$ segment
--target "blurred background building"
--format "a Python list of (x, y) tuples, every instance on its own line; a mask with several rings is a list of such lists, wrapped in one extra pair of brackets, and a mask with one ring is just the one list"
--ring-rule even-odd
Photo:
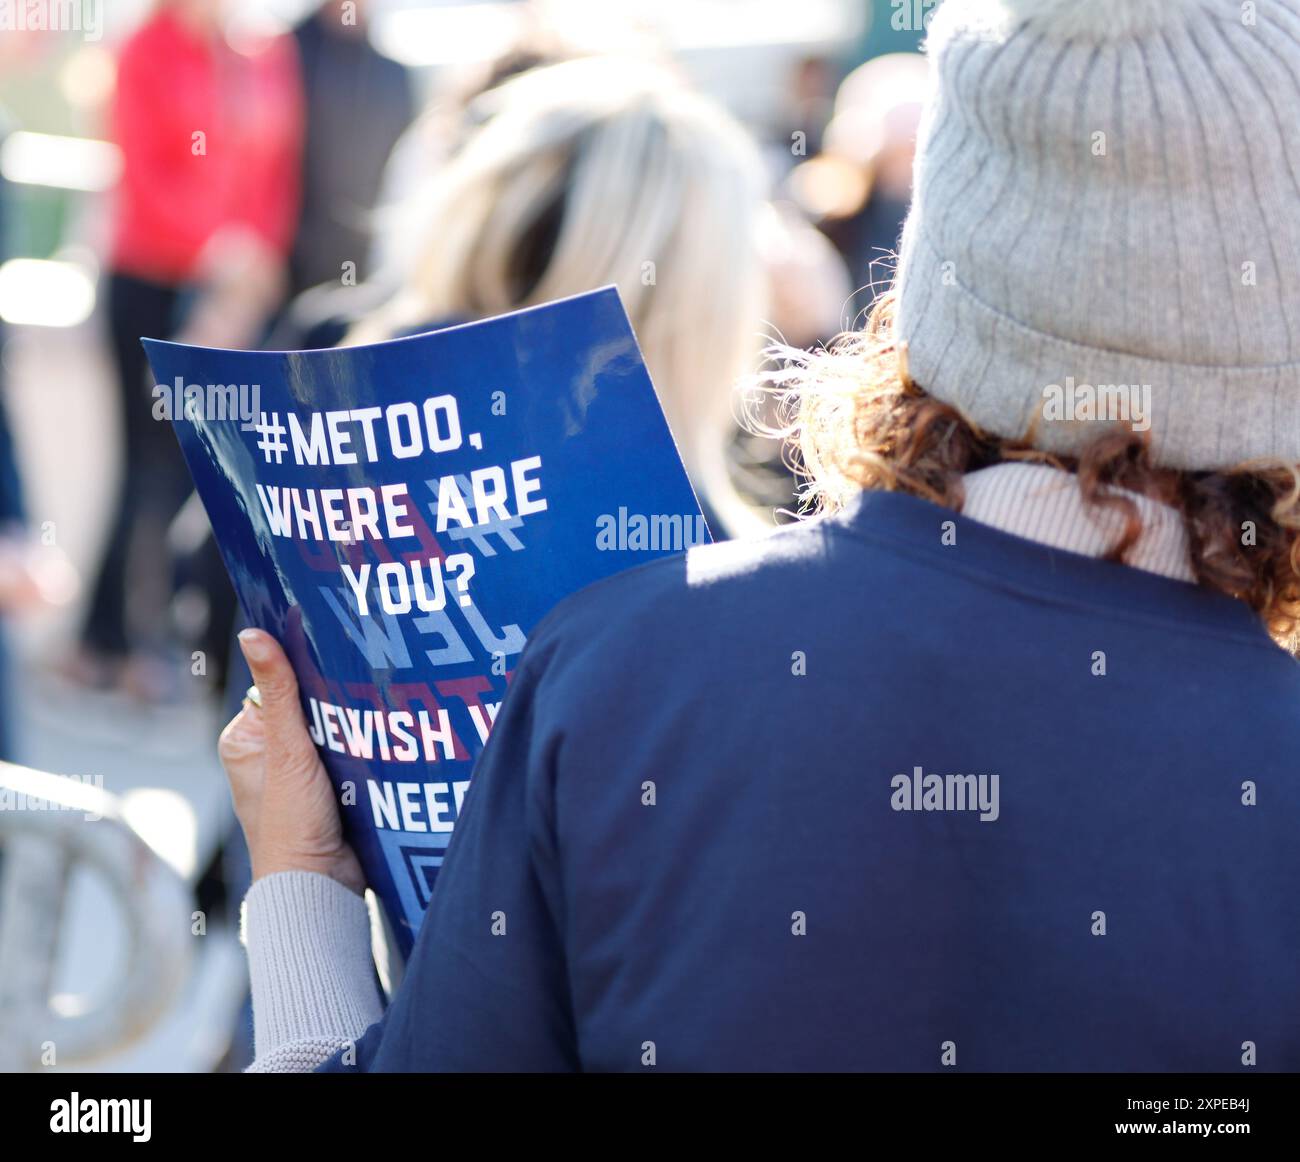
[[(492, 115), (476, 97), (542, 63), (601, 54), (647, 57), (674, 70), (737, 117), (761, 152), (768, 203), (752, 241), (765, 285), (751, 322), (756, 362), (763, 333), (810, 346), (853, 324), (884, 283), (907, 203), (929, 0), (487, 0), (475, 2), (244, 0), (88, 0), (4, 7), (86, 18), (81, 28), (0, 27), (0, 615), (8, 647), (0, 655), (0, 759), (89, 782), (35, 781), (19, 767), (0, 768), (0, 1068), (213, 1070), (247, 1063), (250, 1034), (235, 915), (244, 875), (214, 740), (244, 684), (226, 669), (237, 610), (166, 423), (153, 419), (138, 334), (233, 347), (334, 342), (394, 290), (384, 279), (405, 246), (400, 214)], [(721, 457), (740, 506), (714, 519), (718, 536), (787, 519), (797, 500), (781, 443), (731, 427)], [(200, 180), (174, 160), (177, 136), (209, 161)], [(26, 794), (76, 808), (40, 817), (16, 808)], [(348, 320), (331, 334), (318, 328), (337, 308)], [(178, 944), (168, 908), (189, 937)]]

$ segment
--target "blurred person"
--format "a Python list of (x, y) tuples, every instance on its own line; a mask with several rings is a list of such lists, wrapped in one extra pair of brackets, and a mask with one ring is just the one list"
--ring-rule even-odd
[(205, 345), (239, 347), (255, 342), (283, 293), (285, 260), (296, 220), (301, 117), (297, 70), (291, 41), (283, 37), (235, 48), (225, 37), (222, 0), (163, 0), (121, 49), (110, 133), (123, 152), (123, 173), (116, 194), (106, 288), (107, 311), (124, 441), (123, 474), (113, 520), (82, 633), (82, 653), (71, 665), (72, 676), (100, 685), (122, 680), (141, 696), (158, 697), (168, 689), (166, 616), (171, 586), (165, 542), (167, 527), (191, 488), (170, 423), (154, 420), (151, 386), (140, 336), (162, 336)]
[[(1300, 194), (1292, 167), (1300, 129), (1276, 94), (1300, 77), (1300, 0), (1260, 0), (1256, 26), (1215, 0), (949, 0), (931, 27), (934, 78), (896, 286), (865, 329), (826, 353), (796, 354), (774, 386), (787, 392), (822, 516), (760, 540), (701, 547), (612, 577), (562, 602), (532, 635), (478, 765), (402, 984), (383, 1013), (371, 978), (361, 881), (284, 652), (265, 632), (242, 636), (260, 694), (227, 729), (221, 748), (254, 863), (246, 921), (261, 1070), (479, 1070), (1294, 1071), (1300, 1067), (1295, 971), (1300, 668)], [(1060, 407), (1063, 388), (1136, 379), (1151, 389), (1138, 408)], [(1087, 133), (1123, 122), (1102, 162)], [(1185, 87), (1205, 69), (1222, 83)]]
[(845, 258), (854, 287), (859, 289), (850, 306), (849, 318), (862, 318), (887, 283), (910, 200), (913, 154), (927, 80), (926, 62), (920, 55), (901, 53), (875, 58), (847, 75), (837, 93), (832, 118), (826, 130), (823, 153), (797, 169), (789, 184), (798, 202), (816, 216), (819, 227)]
[(661, 69), (636, 60), (592, 57), (528, 71), (481, 95), (470, 114), (480, 125), (414, 200), (406, 238), (410, 257), (398, 292), (353, 329), (347, 341), (364, 342), (492, 316), (612, 284), (617, 285), (689, 475), (716, 535), (772, 526), (740, 499), (728, 477), (725, 450), (734, 428), (732, 386), (753, 365), (763, 307), (764, 279), (758, 239), (764, 180), (756, 150), (743, 130), (726, 113)]
[[(375, 50), (369, 38), (369, 4), (328, 0), (314, 7), (293, 29), (303, 96), (303, 128), (299, 182), (299, 214), (287, 264), (286, 303), (311, 287), (350, 288), (369, 276), (373, 221), (384, 171), (391, 149), (411, 121), (415, 109), (407, 68)], [(213, 661), (208, 675), (215, 690), (223, 691), (238, 605), (196, 494), (173, 521), (169, 539), (175, 550), (178, 591), (195, 594), (198, 628), (190, 627), (189, 644)], [(217, 319), (230, 319), (248, 306), (246, 273), (227, 261), (229, 295), (211, 294), (208, 301)], [(270, 346), (301, 346), (292, 324), (278, 318), (266, 340)], [(242, 325), (244, 333), (255, 337), (267, 303), (253, 299), (254, 317)]]
[[(8, 419), (8, 410), (4, 393), (0, 391), (0, 536), (22, 527), (25, 521), (23, 490), (16, 452)], [(0, 171), (0, 264), (9, 258), (10, 203), (11, 196), (9, 183)], [(7, 362), (3, 357), (5, 345), (9, 338), (6, 324), (0, 318), (0, 385), (7, 385)], [(0, 105), (0, 149), (13, 129), (6, 109)], [(3, 680), (3, 667), (0, 665), (0, 680)]]
[(820, 56), (807, 56), (799, 59), (793, 69), (782, 105), (786, 120), (779, 130), (776, 144), (780, 151), (782, 164), (785, 168), (801, 157), (814, 156), (821, 151), (824, 131), (832, 112), (835, 89), (835, 74), (830, 61)]
[(481, 97), (510, 80), (532, 70), (572, 60), (578, 54), (530, 7), (526, 30), (507, 50), (456, 75), (436, 94), (395, 145), (384, 171), (371, 265), (397, 284), (412, 258), (406, 240), (410, 229), (420, 230), (420, 196), (446, 162), (459, 151), (490, 113)]
[[(23, 483), (7, 407), (8, 365), (5, 348), (9, 338), (7, 325), (0, 319), (0, 618), (68, 603), (75, 595), (79, 579), (59, 547), (35, 544), (28, 530)], [(0, 761), (12, 761), (17, 757), (9, 711), (12, 676), (7, 636), (0, 624)], [(8, 233), (10, 222), (10, 190), (8, 181), (0, 173), (0, 263), (8, 258)], [(0, 105), (0, 150), (11, 131), (11, 123), (5, 109)]]
[(571, 54), (562, 44), (539, 33), (475, 68), (429, 103), (394, 145), (386, 162), (371, 224), (373, 230), (366, 278), (352, 286), (341, 281), (318, 284), (295, 296), (267, 343), (273, 349), (306, 349), (336, 346), (361, 319), (380, 308), (398, 291), (413, 260), (409, 237), (425, 230), (424, 195), (439, 171), (473, 134), (487, 115), (479, 98), (509, 80), (531, 70), (571, 59)]
[[(0, 613), (8, 613), (14, 604), (26, 605), (30, 591), (28, 573), (21, 548), (25, 518), (21, 478), (9, 422), (6, 396), (8, 380), (5, 346), (8, 340), (6, 323), (0, 318)], [(11, 681), (9, 648), (4, 626), (0, 624), (0, 761), (13, 761), (15, 756), (9, 710)], [(9, 200), (9, 184), (0, 172), (0, 263), (8, 258)], [(11, 132), (11, 124), (6, 110), (0, 105), (0, 148)]]
[(341, 281), (344, 263), (352, 263), (351, 274), (357, 282), (370, 276), (371, 226), (389, 153), (415, 115), (413, 97), (406, 67), (376, 51), (368, 37), (368, 4), (339, 0), (325, 0), (293, 28), (305, 97), (305, 133), (303, 142), (300, 216), (289, 260), (289, 294), (296, 294), (317, 284)]
[(924, 36), (941, 0), (858, 0), (868, 8), (865, 34), (858, 59), (868, 61), (883, 55), (908, 52), (915, 53), (923, 46)]

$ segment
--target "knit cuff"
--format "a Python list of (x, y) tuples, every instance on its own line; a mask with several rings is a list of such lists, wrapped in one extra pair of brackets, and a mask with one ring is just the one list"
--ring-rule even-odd
[(251, 1073), (302, 1073), (313, 1072), (336, 1055), (341, 1047), (336, 1041), (329, 1039), (314, 1039), (283, 1044), (270, 1053), (259, 1055), (244, 1072)]
[(339, 1047), (354, 1041), (381, 1016), (382, 1008), (371, 957), (369, 914), (363, 899), (327, 876), (305, 872), (283, 872), (257, 879), (245, 897), (243, 908), (243, 939), (247, 949), (253, 1002), (255, 1051), (259, 1061), (292, 1043), (329, 1041)]

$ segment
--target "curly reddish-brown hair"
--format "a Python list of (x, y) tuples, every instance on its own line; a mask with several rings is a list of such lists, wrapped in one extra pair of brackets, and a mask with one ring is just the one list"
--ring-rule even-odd
[(1046, 463), (1076, 474), (1085, 503), (1121, 513), (1124, 527), (1106, 557), (1123, 563), (1143, 531), (1139, 505), (1114, 489), (1140, 494), (1175, 508), (1183, 516), (1197, 583), (1243, 601), (1260, 615), (1276, 642), (1294, 655), (1300, 655), (1300, 465), (1257, 462), (1213, 472), (1178, 471), (1154, 465), (1146, 436), (1120, 428), (1107, 428), (1077, 457), (1056, 456), (1033, 448), (1028, 441), (1000, 438), (983, 432), (953, 407), (931, 397), (908, 374), (905, 349), (896, 344), (893, 327), (894, 295), (880, 299), (862, 330), (841, 336), (828, 348), (806, 353), (778, 345), (768, 352), (775, 366), (762, 376), (765, 392), (776, 391), (780, 420), (771, 430), (787, 439), (795, 452), (795, 469), (808, 480), (801, 493), (807, 511), (832, 511), (860, 488), (899, 490), (960, 512), (964, 501), (964, 474), (1012, 459)]

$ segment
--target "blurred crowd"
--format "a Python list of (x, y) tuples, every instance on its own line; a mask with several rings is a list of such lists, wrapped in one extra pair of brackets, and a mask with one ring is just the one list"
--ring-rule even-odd
[[(507, 49), (427, 77), (379, 51), (369, 2), (326, 0), (281, 32), (234, 23), (226, 0), (157, 0), (129, 30), (109, 30), (113, 72), (93, 106), (101, 137), (118, 150), (98, 265), (96, 316), (108, 356), (122, 467), (118, 477), (80, 481), (87, 493), (112, 492), (103, 553), (77, 580), (56, 539), (25, 518), (18, 469), (23, 458), (0, 415), (0, 609), (6, 614), (57, 603), (76, 610), (75, 630), (49, 663), (63, 683), (159, 706), (187, 696), (193, 657), (206, 658), (203, 699), (238, 699), (247, 683), (230, 648), (239, 613), (169, 424), (157, 421), (140, 335), (220, 347), (303, 348), (372, 341), (493, 315), (613, 283), (619, 287), (675, 438), (716, 539), (763, 531), (798, 510), (798, 477), (791, 450), (742, 417), (734, 386), (759, 365), (768, 342), (813, 346), (854, 325), (885, 285), (907, 205), (925, 65), (916, 51), (923, 30), (897, 26), (897, 5), (843, 0), (863, 34), (846, 43), (792, 52), (784, 75), (753, 77), (746, 83), (778, 89), (779, 118), (756, 124), (706, 92), (668, 47), (643, 34), (610, 46), (570, 43), (541, 6), (524, 4)], [(15, 213), (11, 191), (0, 187), (0, 213)], [(228, 861), (212, 876), (239, 888)], [(4, 117), (0, 134), (21, 134), (25, 127)], [(15, 753), (0, 728), (0, 758)]]

